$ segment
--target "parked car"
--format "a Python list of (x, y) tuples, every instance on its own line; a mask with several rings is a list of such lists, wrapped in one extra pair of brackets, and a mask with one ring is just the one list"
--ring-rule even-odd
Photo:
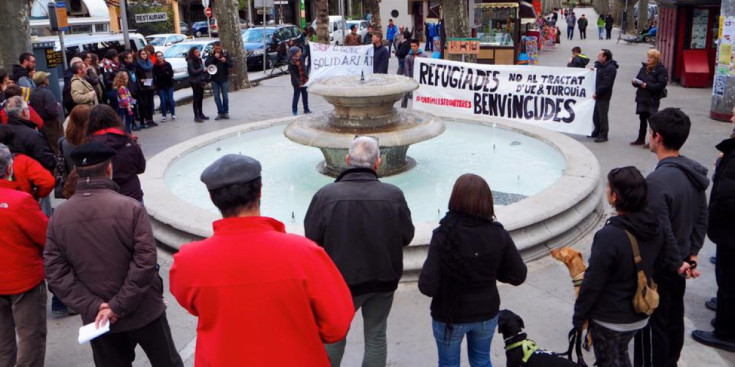
[(187, 38), (182, 34), (155, 34), (148, 36), (145, 38), (148, 43), (149, 44), (153, 45), (156, 52), (163, 52), (173, 45), (183, 41)]
[(265, 28), (266, 36), (265, 43), (263, 37), (263, 27), (257, 27), (241, 31), (244, 47), (248, 51), (247, 62), (248, 68), (256, 68), (263, 69), (263, 55), (265, 51), (269, 54), (266, 58), (266, 69), (270, 68), (274, 65), (284, 62), (278, 55), (279, 46), (284, 43), (288, 44), (290, 40), (294, 41), (295, 45), (300, 47), (304, 44), (301, 36), (301, 32), (297, 26), (293, 25), (279, 25)]
[[(345, 21), (342, 16), (334, 15), (330, 15), (329, 18), (330, 44), (335, 45), (344, 45), (344, 39), (348, 31), (347, 25)], [(317, 27), (317, 22), (315, 19), (312, 23), (312, 26), (316, 31)]]
[(346, 21), (347, 27), (347, 33), (351, 33), (351, 27), (354, 25), (358, 26), (357, 33), (360, 37), (360, 40), (363, 40), (365, 36), (366, 36), (368, 32), (368, 28), (369, 24), (367, 20), (348, 20)]
[(188, 26), (186, 22), (180, 22), (180, 30), (181, 34), (188, 35), (190, 35)]
[[(208, 28), (207, 21), (202, 21), (192, 24), (192, 34), (196, 37), (201, 37), (208, 36)], [(211, 36), (218, 36), (218, 28), (217, 24), (216, 19), (210, 18), (209, 22), (209, 26), (211, 26)]]
[(174, 84), (176, 89), (177, 89), (189, 86), (187, 63), (186, 58), (189, 51), (193, 46), (199, 49), (202, 59), (206, 59), (212, 51), (214, 42), (219, 40), (214, 38), (198, 38), (198, 39), (183, 41), (172, 46), (164, 52), (164, 57), (172, 66), (174, 73)]

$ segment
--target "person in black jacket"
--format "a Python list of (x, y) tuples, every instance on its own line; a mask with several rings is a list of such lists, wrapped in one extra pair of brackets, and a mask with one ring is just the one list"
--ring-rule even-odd
[(119, 193), (132, 198), (143, 203), (143, 193), (138, 175), (144, 173), (146, 168), (146, 161), (141, 149), (134, 138), (124, 132), (117, 114), (113, 108), (107, 105), (97, 105), (90, 111), (89, 128), (89, 142), (100, 142), (114, 149), (116, 153), (111, 159), (114, 168), (112, 180), (119, 186)]
[(587, 137), (594, 138), (596, 143), (608, 141), (608, 136), (609, 126), (608, 115), (613, 88), (617, 72), (618, 66), (617, 62), (613, 60), (611, 51), (603, 48), (598, 54), (598, 61), (595, 62), (596, 76), (596, 89), (593, 97), (595, 100), (595, 106), (593, 115), (594, 131)]
[(637, 75), (632, 81), (633, 88), (637, 88), (635, 100), (637, 104), (635, 112), (639, 115), (640, 123), (638, 135), (636, 140), (630, 143), (630, 145), (644, 145), (648, 127), (648, 119), (658, 111), (663, 94), (668, 82), (668, 73), (661, 61), (661, 54), (658, 50), (650, 49), (647, 53), (647, 62), (643, 64)]
[(410, 43), (411, 37), (411, 31), (405, 30), (402, 35), (400, 42), (396, 45), (396, 49), (395, 53), (398, 60), (399, 66), (397, 72), (398, 75), (403, 75), (405, 67), (405, 59), (411, 49)]
[(8, 117), (8, 124), (13, 131), (15, 137), (13, 146), (9, 148), (15, 153), (19, 153), (27, 155), (39, 162), (44, 168), (53, 173), (54, 168), (56, 164), (56, 160), (47, 140), (40, 132), (36, 130), (36, 126), (33, 122), (29, 121), (30, 113), (27, 103), (19, 96), (13, 96), (6, 101), (4, 109)]
[(201, 123), (210, 118), (203, 114), (202, 105), (204, 90), (204, 85), (207, 79), (207, 75), (202, 62), (199, 49), (196, 47), (191, 47), (187, 55), (187, 67), (190, 85), (193, 92), (193, 100), (192, 104), (194, 113), (195, 122)]
[(138, 55), (135, 66), (135, 72), (137, 76), (139, 89), (138, 96), (138, 107), (142, 127), (150, 127), (159, 126), (153, 120), (154, 101), (155, 87), (153, 78), (153, 63), (149, 54), (145, 49), (138, 50)]
[(63, 135), (63, 128), (60, 119), (63, 115), (61, 106), (57, 101), (53, 94), (48, 88), (49, 82), (48, 76), (51, 74), (41, 71), (37, 71), (32, 78), (37, 87), (32, 90), (28, 104), (40, 115), (44, 122), (43, 128), (41, 131), (47, 139), (48, 142), (54, 153), (58, 153), (58, 147), (57, 143)]
[[(120, 54), (121, 63), (120, 64), (119, 72), (126, 72), (128, 75), (128, 85), (127, 87), (133, 99), (138, 100), (140, 96), (140, 85), (136, 70), (136, 66), (133, 53), (126, 51)], [(133, 107), (135, 117), (140, 121), (140, 125), (133, 122), (132, 130), (136, 130), (148, 128), (149, 127), (145, 124), (145, 120), (141, 113), (140, 103), (135, 103)], [(116, 95), (115, 102), (117, 102), (117, 93)]]
[(607, 40), (611, 39), (612, 31), (612, 29), (614, 25), (614, 19), (611, 13), (610, 13), (606, 16), (605, 20), (606, 38)]
[(628, 351), (628, 345), (635, 333), (647, 324), (649, 316), (635, 312), (633, 300), (637, 287), (637, 272), (631, 243), (626, 232), (630, 233), (636, 240), (642, 260), (642, 268), (649, 279), (653, 275), (655, 264), (663, 247), (664, 239), (657, 218), (647, 207), (647, 184), (643, 176), (634, 166), (612, 169), (607, 176), (606, 196), (608, 203), (614, 207), (617, 215), (609, 219), (603, 228), (595, 234), (589, 261), (574, 309), (573, 324), (576, 329), (581, 330), (587, 321), (592, 337), (597, 366), (604, 367), (631, 366)]
[(455, 182), (449, 202), (449, 211), (434, 231), (429, 248), (429, 252), (419, 278), (419, 288), (422, 293), (432, 298), (431, 313), (440, 366), (459, 366), (461, 343), (466, 333), (469, 350), (473, 351), (469, 356), (471, 366), (490, 366), (490, 346), (497, 323), (500, 301), (496, 281), (518, 285), (526, 280), (527, 269), (510, 235), (494, 217), (492, 192), (485, 179), (473, 174), (463, 174)]
[[(715, 273), (718, 287), (717, 296), (716, 316), (714, 320), (714, 331), (710, 332), (699, 330), (692, 331), (692, 337), (700, 343), (724, 350), (735, 351), (735, 228), (733, 224), (735, 220), (735, 127), (731, 136), (719, 143), (716, 147), (721, 153), (716, 165), (712, 180), (713, 184), (710, 196), (708, 226), (707, 233), (709, 237), (717, 246)], [(735, 114), (730, 120), (735, 124)]]
[(160, 107), (162, 115), (162, 122), (166, 121), (167, 112), (170, 112), (172, 120), (176, 120), (175, 111), (174, 89), (173, 80), (173, 70), (171, 64), (166, 61), (162, 52), (156, 52), (156, 63), (153, 67), (153, 77), (155, 86), (160, 99)]
[(582, 54), (581, 47), (575, 46), (572, 50), (572, 57), (568, 61), (567, 67), (585, 68), (588, 63), (589, 63), (590, 59), (586, 55)]
[(289, 64), (288, 68), (294, 92), (292, 102), (292, 111), (294, 115), (298, 115), (298, 104), (299, 98), (301, 95), (305, 115), (311, 113), (308, 104), (308, 96), (307, 87), (304, 86), (308, 81), (307, 73), (301, 58), (302, 55), (301, 48), (294, 46), (289, 49)]
[(214, 65), (217, 67), (217, 72), (211, 77), (211, 81), (215, 102), (218, 110), (218, 114), (215, 120), (224, 119), (229, 119), (229, 100), (228, 96), (229, 90), (229, 78), (230, 70), (233, 66), (232, 60), (226, 51), (222, 47), (220, 41), (215, 41), (211, 53), (207, 58), (205, 62), (205, 66)]
[(382, 38), (383, 36), (381, 32), (375, 31), (372, 37), (372, 43), (374, 47), (373, 72), (375, 74), (387, 74), (388, 70), (389, 50), (383, 44)]
[[(343, 276), (350, 290), (356, 311), (362, 308), (364, 324), (365, 348), (363, 366), (385, 366), (387, 355), (386, 330), (388, 317), (393, 301), (393, 296), (403, 272), (403, 248), (413, 240), (414, 228), (411, 219), (411, 214), (402, 191), (396, 186), (379, 181), (376, 172), (381, 162), (378, 141), (375, 137), (358, 136), (351, 142), (345, 162), (351, 167), (343, 172), (334, 182), (323, 187), (314, 195), (304, 219), (305, 236), (324, 248)], [(326, 346), (332, 366), (340, 366), (346, 343), (345, 339)]]
[(665, 243), (662, 255), (663, 259), (654, 271), (653, 279), (658, 285), (660, 304), (650, 321), (651, 340), (644, 340), (643, 345), (651, 345), (652, 361), (654, 366), (676, 366), (684, 343), (684, 300), (687, 279), (697, 278), (699, 274), (697, 267), (698, 253), (703, 246), (707, 227), (707, 211), (706, 190), (709, 185), (706, 168), (697, 162), (681, 155), (679, 151), (685, 142), (690, 132), (691, 122), (688, 116), (677, 108), (667, 108), (650, 117), (650, 150), (656, 154), (658, 161), (655, 170), (647, 176), (650, 208), (656, 213), (665, 237)]

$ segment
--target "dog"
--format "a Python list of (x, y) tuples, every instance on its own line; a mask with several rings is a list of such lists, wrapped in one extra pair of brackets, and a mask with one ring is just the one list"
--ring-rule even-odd
[[(584, 279), (584, 275), (587, 267), (584, 262), (582, 254), (578, 251), (572, 248), (565, 246), (557, 249), (551, 250), (551, 256), (555, 259), (565, 264), (568, 269), (575, 291), (575, 300), (579, 295), (580, 288)], [(588, 325), (586, 322), (583, 328), (588, 331), (587, 333), (587, 337), (584, 344), (584, 348), (589, 351), (592, 344), (592, 339), (588, 329)]]
[(506, 367), (519, 367), (523, 366), (532, 367), (574, 367), (578, 365), (569, 360), (539, 348), (533, 341), (527, 339), (527, 335), (524, 331), (524, 323), (521, 317), (508, 310), (500, 310), (498, 318), (498, 332), (503, 335), (505, 342), (505, 346), (507, 363)]

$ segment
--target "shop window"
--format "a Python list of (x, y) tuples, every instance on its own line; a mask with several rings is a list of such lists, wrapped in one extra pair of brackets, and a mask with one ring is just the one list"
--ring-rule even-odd
[(695, 9), (693, 13), (691, 38), (690, 47), (692, 49), (702, 49), (706, 48), (708, 32), (709, 10), (707, 9)]
[(476, 4), (474, 18), (474, 27), (477, 37), (482, 45), (503, 46), (514, 46), (514, 38), (513, 36), (516, 32), (516, 22), (518, 15), (518, 3), (485, 3), (483, 4)]

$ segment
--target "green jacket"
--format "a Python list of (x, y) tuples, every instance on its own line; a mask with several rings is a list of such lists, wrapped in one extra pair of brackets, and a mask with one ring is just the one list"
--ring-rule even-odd
[(605, 26), (605, 19), (603, 17), (599, 17), (597, 21), (597, 27), (600, 28), (604, 28)]

